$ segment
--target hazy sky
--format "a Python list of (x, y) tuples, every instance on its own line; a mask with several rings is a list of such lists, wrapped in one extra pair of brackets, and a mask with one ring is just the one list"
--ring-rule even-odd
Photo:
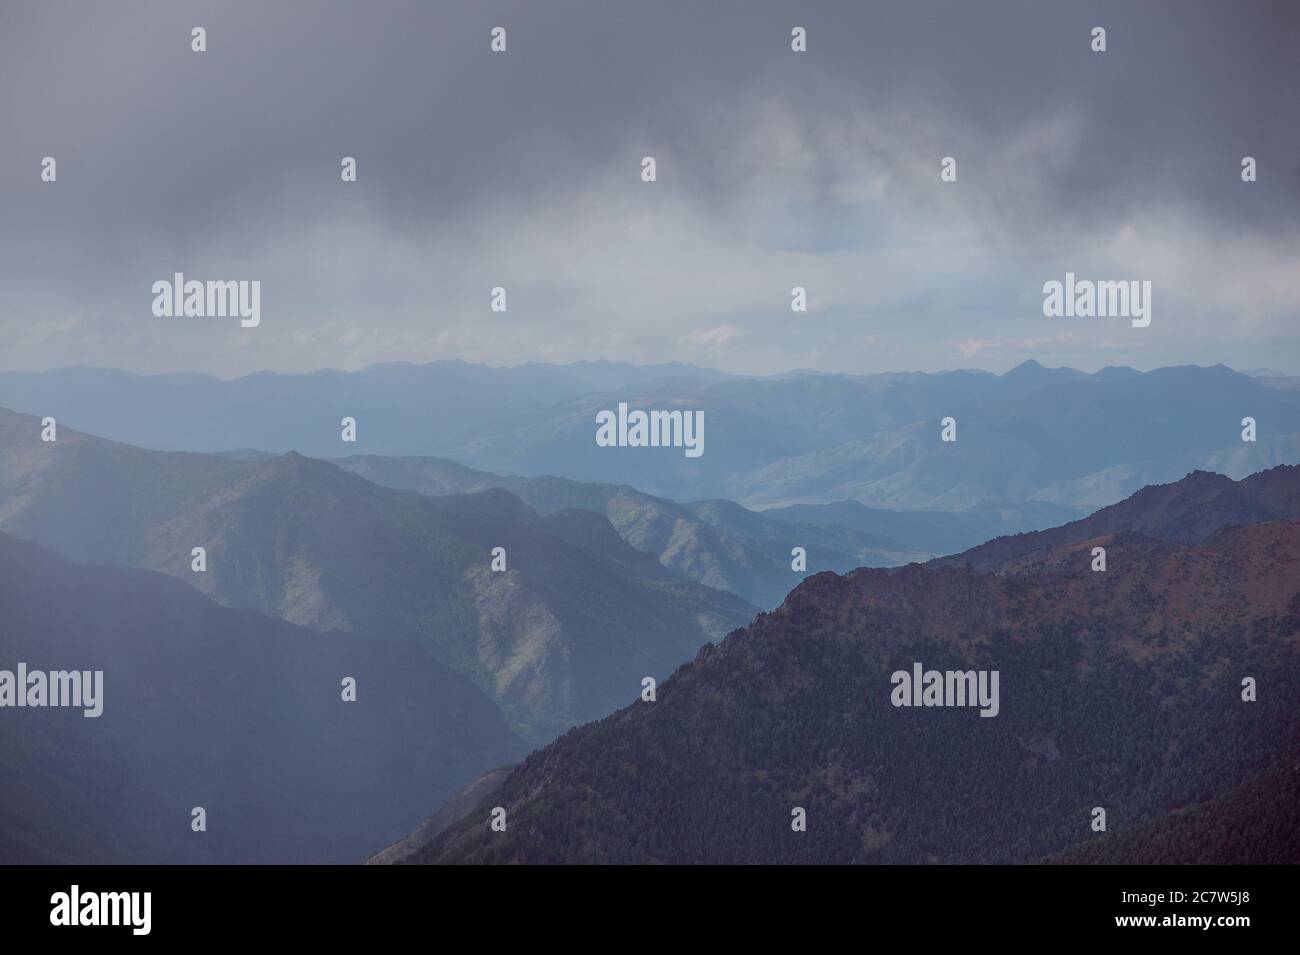
[[(1292, 2), (863, 2), (350, 2), (5, 2), (0, 5), (0, 371), (87, 364), (147, 371), (298, 371), (401, 359), (690, 361), (746, 374), (805, 367), (846, 372), (977, 367), (1000, 371), (1026, 358), (1085, 368), (1219, 362), (1300, 374), (1300, 4)], [(1152, 324), (1134, 329), (1127, 320), (1044, 318), (1041, 285), (1072, 270), (1082, 278), (1151, 280)], [(178, 270), (194, 278), (261, 281), (261, 325), (243, 330), (237, 319), (155, 318), (150, 287)], [(341, 157), (357, 157), (359, 182), (340, 182)], [(789, 310), (793, 285), (809, 289), (808, 313)], [(957, 158), (958, 182), (940, 182), (940, 157)], [(490, 289), (507, 288), (509, 312), (489, 311)], [(492, 26), (507, 28), (507, 53), (488, 50)], [(208, 53), (190, 51), (191, 27), (207, 28)], [(790, 51), (791, 27), (807, 28), (808, 53)], [(58, 182), (40, 182), (41, 157), (56, 157)], [(1240, 160), (1257, 158), (1259, 182), (1241, 182)], [(658, 182), (641, 182), (640, 159), (657, 158)], [(1092, 27), (1107, 28), (1107, 53), (1090, 51)]]

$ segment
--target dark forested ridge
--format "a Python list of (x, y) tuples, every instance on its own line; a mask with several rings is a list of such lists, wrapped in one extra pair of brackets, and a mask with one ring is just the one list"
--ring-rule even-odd
[(966, 564), (978, 570), (1004, 569), (1018, 559), (1061, 545), (1080, 543), (1122, 533), (1184, 543), (1202, 542), (1223, 527), (1251, 525), (1275, 520), (1300, 518), (1300, 465), (1280, 465), (1235, 481), (1225, 475), (1195, 470), (1176, 482), (1145, 487), (1128, 498), (1083, 518), (1054, 528), (998, 537), (957, 555), (936, 559), (935, 564)]
[[(656, 703), (638, 702), (599, 722), (576, 729), (527, 758), (479, 807), (411, 857), (425, 862), (1027, 862), (1096, 845), (1095, 852), (1144, 862), (1140, 833), (1200, 813), (1198, 826), (1233, 825), (1234, 859), (1300, 861), (1294, 842), (1279, 844), (1276, 823), (1244, 824), (1253, 779), (1265, 790), (1300, 754), (1300, 522), (1281, 521), (1223, 531), (1202, 544), (1186, 545), (1120, 535), (1110, 545), (1124, 572), (1093, 573), (1085, 561), (1047, 566), (1015, 575), (981, 574), (965, 566), (916, 566), (810, 577), (778, 609), (700, 653), (660, 688)], [(890, 704), (890, 673), (917, 662), (938, 669), (998, 669), (1001, 713), (982, 719), (975, 708), (896, 708)], [(1160, 849), (1159, 861), (1196, 861), (1200, 851), (1174, 841)], [(492, 832), (488, 812), (497, 804), (507, 809), (507, 831)], [(1091, 810), (1107, 811), (1108, 833), (1090, 830)], [(807, 832), (791, 831), (793, 807), (807, 810)], [(1258, 702), (1242, 701), (1242, 678), (1258, 683)]]
[(1078, 845), (1045, 861), (1069, 864), (1216, 864), (1295, 864), (1300, 858), (1300, 762), (1252, 777), (1242, 785), (1212, 799), (1174, 811), (1150, 823), (1116, 831)]
[(409, 861), (410, 856), (418, 852), (448, 827), (461, 819), (491, 793), (495, 791), (510, 773), (513, 767), (507, 766), (493, 769), (477, 778), (443, 803), (417, 828), (408, 835), (367, 860), (367, 864), (395, 864)]

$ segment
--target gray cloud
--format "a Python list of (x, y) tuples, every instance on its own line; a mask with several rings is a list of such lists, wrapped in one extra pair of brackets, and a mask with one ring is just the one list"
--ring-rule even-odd
[[(1292, 122), (1300, 77), (1294, 53), (1300, 16), (1293, 3), (960, 3), (82, 3), (9, 4), (0, 15), (0, 277), (6, 290), (0, 368), (75, 364), (236, 373), (456, 357), (506, 364), (533, 359), (693, 360), (742, 372), (813, 366), (836, 371), (1008, 365), (1029, 356), (1081, 365), (1209, 362), (1300, 367), (1294, 327), (1300, 255), (1300, 129)], [(1043, 319), (1038, 288), (1067, 269), (1155, 281), (1157, 317), (1145, 334)], [(150, 283), (179, 269), (194, 277), (262, 279), (264, 324), (252, 333), (204, 320), (167, 322), (150, 316)], [(786, 304), (792, 284), (809, 287), (813, 311), (793, 317)], [(488, 53), (488, 31), (499, 24), (509, 29), (509, 53)], [(1260, 182), (1241, 184), (1237, 164), (1247, 153), (1259, 159)], [(39, 183), (38, 161), (47, 154), (59, 159), (59, 183)], [(511, 312), (488, 313), (487, 290), (507, 286)], [(937, 182), (941, 155), (958, 157), (959, 183)], [(340, 184), (338, 159), (357, 156), (360, 182)], [(659, 159), (659, 183), (637, 181), (643, 154)], [(809, 53), (789, 53), (789, 28), (808, 28)], [(191, 26), (208, 28), (209, 53), (189, 52)], [(1093, 25), (1108, 28), (1108, 53), (1087, 50)]]

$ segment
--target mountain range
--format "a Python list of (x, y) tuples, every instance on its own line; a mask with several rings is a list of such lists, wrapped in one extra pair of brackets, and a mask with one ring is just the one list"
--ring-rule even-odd
[[(998, 550), (901, 568), (818, 574), (802, 582), (779, 608), (699, 654), (659, 687), (658, 696), (566, 734), (502, 776), (453, 824), (442, 818), (425, 839), (400, 842), (384, 861), (427, 862), (1225, 862), (1300, 862), (1293, 791), (1300, 746), (1300, 521), (1295, 520), (1300, 468), (1284, 466), (1241, 482), (1202, 473), (1144, 492), (1086, 526), (1031, 537), (1038, 547)], [(969, 707), (908, 708), (891, 705), (892, 675), (920, 663), (930, 668), (1000, 672), (1000, 712), (987, 720)], [(1090, 544), (1100, 539), (1109, 552), (1108, 570), (1092, 571)], [(506, 810), (505, 832), (488, 825), (493, 807)], [(790, 827), (795, 808), (806, 811), (807, 831)], [(1107, 813), (1106, 831), (1092, 829), (1097, 807)], [(1252, 702), (1243, 697), (1248, 676), (1259, 693)]]
[[(381, 364), (358, 372), (322, 371), (298, 376), (264, 372), (229, 381), (198, 375), (148, 376), (86, 368), (0, 375), (0, 406), (57, 419), (71, 427), (153, 449), (217, 452), (242, 448), (330, 457), (351, 453), (391, 456), (439, 456), (498, 474), (560, 477), (636, 488), (680, 502), (723, 498), (755, 509), (856, 501), (875, 508), (941, 510), (1037, 502), (1092, 509), (1117, 502), (1148, 484), (1172, 481), (1197, 468), (1239, 477), (1279, 464), (1300, 463), (1300, 393), (1284, 378), (1246, 375), (1223, 366), (1163, 368), (1145, 372), (1112, 366), (1091, 374), (1029, 361), (1002, 375), (970, 371), (852, 376), (797, 372), (765, 378), (737, 377), (684, 365), (644, 366), (604, 363), (496, 368), (459, 362)], [(679, 449), (603, 448), (595, 445), (595, 415), (621, 402), (635, 409), (699, 410), (706, 420), (703, 456), (688, 459)], [(355, 446), (340, 442), (342, 418), (358, 423)], [(941, 421), (956, 420), (956, 441), (941, 441)], [(1256, 419), (1256, 441), (1240, 440), (1245, 417)]]
[[(59, 427), (56, 442), (41, 442), (39, 419), (0, 411), (0, 530), (46, 544), (70, 560), (151, 569), (178, 577), (225, 606), (256, 610), (305, 626), (413, 642), (478, 686), (502, 707), (515, 730), (532, 743), (542, 742), (578, 723), (605, 715), (639, 693), (643, 677), (663, 678), (704, 644), (748, 622), (758, 610), (734, 595), (675, 577), (655, 559), (626, 545), (604, 517), (584, 510), (557, 510), (541, 516), (505, 489), (436, 498), (378, 486), (331, 464), (294, 454), (243, 459), (193, 453), (145, 451)], [(206, 571), (192, 570), (194, 547), (206, 548)], [(504, 571), (492, 571), (493, 548), (504, 548)]]
[[(504, 487), (544, 515), (566, 510), (586, 510), (603, 514), (627, 544), (638, 551), (656, 555), (662, 565), (679, 576), (735, 594), (766, 610), (777, 606), (803, 575), (824, 570), (843, 572), (863, 566), (896, 566), (962, 550), (996, 536), (1044, 527), (1078, 516), (1078, 509), (1049, 504), (983, 505), (958, 511), (894, 511), (867, 507), (855, 501), (757, 512), (723, 499), (679, 503), (626, 485), (599, 484), (549, 476), (533, 477), (499, 476), (438, 458), (358, 455), (330, 460), (342, 468), (377, 484), (439, 496)], [(792, 572), (792, 548), (803, 547), (807, 564), (803, 572)]]
[[(452, 362), (222, 381), (195, 375), (149, 377), (84, 369), (0, 377), (0, 419), (0, 652), (34, 667), (103, 668), (112, 707), (97, 721), (66, 712), (15, 711), (4, 721), (0, 857), (14, 861), (356, 861), (387, 845), (372, 862), (842, 862), (1299, 861), (1294, 822), (1300, 607), (1300, 392), (1282, 379), (1213, 367), (1079, 372), (1027, 363), (1009, 372), (740, 378), (690, 366), (534, 365), (497, 369)], [(672, 449), (596, 448), (590, 434), (595, 411), (627, 399), (633, 406), (706, 410), (708, 453), (693, 460)], [(1001, 673), (1000, 713), (890, 706), (890, 675), (915, 665)], [(188, 829), (191, 805), (210, 809), (209, 833)], [(1092, 806), (1107, 807), (1110, 831), (1088, 831)], [(357, 416), (359, 441), (339, 441), (341, 416)], [(340, 701), (339, 679), (358, 678), (359, 703)], [(940, 441), (940, 418), (955, 415), (958, 441)], [(485, 825), (493, 806), (507, 809), (506, 833)], [(42, 441), (44, 414), (59, 417), (57, 441)], [(1240, 699), (1244, 675), (1259, 682), (1258, 702)], [(638, 700), (644, 676), (659, 681), (657, 700)], [(1258, 442), (1240, 440), (1244, 416), (1257, 419)], [(807, 812), (807, 832), (789, 828), (795, 806)]]

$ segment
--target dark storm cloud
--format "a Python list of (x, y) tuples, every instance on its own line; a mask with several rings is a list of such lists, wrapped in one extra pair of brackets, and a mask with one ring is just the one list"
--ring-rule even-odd
[[(1294, 241), (1300, 209), (1300, 126), (1294, 123), (1300, 5), (1288, 2), (968, 3), (477, 2), (8, 3), (0, 11), (0, 273), (15, 304), (2, 324), (55, 310), (70, 324), (67, 337), (27, 332), (25, 366), (93, 360), (93, 348), (135, 335), (149, 366), (198, 367), (207, 353), (173, 337), (162, 355), (156, 329), (125, 323), (146, 283), (179, 261), (242, 269), (255, 257), (281, 308), (250, 353), (224, 365), (285, 366), (293, 346), (344, 334), (307, 320), (328, 304), (367, 315), (348, 340), (373, 336), (373, 351), (347, 351), (338, 363), (391, 357), (403, 311), (442, 301), (417, 288), (405, 295), (393, 286), (418, 282), (420, 261), (442, 254), (452, 274), (483, 260), (493, 275), (510, 270), (538, 241), (451, 264), (459, 239), (491, 220), (498, 232), (535, 236), (681, 204), (673, 245), (699, 241), (694, 260), (719, 267), (748, 248), (816, 252), (905, 246), (975, 221), (1003, 251), (1002, 271), (934, 305), (987, 301), (990, 311), (1039, 274), (1017, 275), (1012, 255), (1091, 248), (1132, 219), (1144, 236), (1194, 220), (1201, 234)], [(680, 339), (755, 346), (737, 317), (755, 309), (736, 288), (716, 321), (654, 344), (660, 358)], [(552, 333), (573, 358), (626, 345), (635, 359), (634, 331)], [(601, 261), (599, 237), (588, 237), (596, 251), (555, 282), (617, 282), (627, 263)], [(611, 169), (633, 184), (644, 154), (661, 163), (655, 193), (611, 188)], [(340, 290), (320, 254), (355, 248), (360, 276)], [(962, 187), (936, 199), (935, 172), (940, 155), (959, 157)], [(344, 154), (358, 158), (360, 182), (341, 190), (337, 165)], [(38, 181), (37, 163), (48, 154), (60, 162), (57, 191)], [(1244, 189), (1236, 172), (1243, 154), (1259, 159), (1260, 181)], [(788, 35), (795, 24), (808, 28), (809, 54), (790, 55)], [(488, 52), (490, 28), (509, 29), (508, 55)], [(189, 29), (207, 28), (209, 53), (190, 52)], [(1108, 29), (1108, 52), (1089, 52), (1091, 27)], [(44, 354), (49, 342), (74, 342), (79, 327), (85, 349)], [(560, 288), (547, 288), (558, 313), (572, 314)], [(456, 353), (450, 337), (418, 357)], [(582, 303), (599, 312), (604, 304), (593, 290)]]
[[(1002, 148), (1028, 119), (1067, 110), (1080, 115), (1083, 145), (1059, 174), (1051, 205), (1062, 213), (1096, 214), (1135, 199), (1190, 197), (1224, 218), (1294, 224), (1300, 203), (1294, 175), (1267, 175), (1244, 203), (1221, 171), (1249, 152), (1265, 170), (1290, 170), (1300, 161), (1296, 54), (1300, 9), (1295, 3), (1116, 3), (1110, 4), (962, 3), (338, 3), (10, 3), (0, 39), (6, 208), (20, 221), (51, 217), (29, 168), (43, 155), (57, 154), (65, 169), (65, 189), (83, 191), (54, 215), (60, 225), (163, 229), (183, 237), (294, 189), (328, 202), (342, 154), (359, 157), (363, 186), (395, 220), (455, 214), (484, 198), (505, 199), (580, 187), (590, 170), (659, 150), (671, 158), (673, 182), (699, 200), (727, 203), (736, 181), (746, 107), (765, 95), (791, 103), (813, 124), (832, 129), (849, 106), (896, 113), (922, 109), (952, 119), (955, 153), (1017, 215), (1018, 183), (1033, 172), (1001, 165)], [(811, 56), (782, 56), (795, 23), (809, 29)], [(494, 59), (487, 51), (489, 29), (497, 24), (509, 28), (510, 55)], [(1086, 43), (1091, 26), (1105, 25), (1110, 45), (1100, 69)], [(188, 50), (189, 28), (201, 24), (208, 29), (210, 53), (198, 57)], [(914, 157), (928, 171), (934, 157)]]

